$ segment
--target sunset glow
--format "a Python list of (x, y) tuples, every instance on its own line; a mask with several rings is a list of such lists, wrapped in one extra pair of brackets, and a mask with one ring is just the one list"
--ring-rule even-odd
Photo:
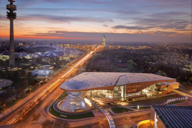
[[(176, 42), (190, 42), (191, 30), (191, 20), (190, 15), (191, 9), (189, 0), (156, 0), (158, 1), (150, 0), (127, 1), (121, 0), (116, 1), (112, 0), (95, 0), (97, 1), (84, 0), (80, 1), (76, 0), (69, 1), (51, 0), (36, 0), (30, 1), (16, 0), (15, 5), (17, 5), (17, 18), (14, 22), (14, 30), (15, 38), (49, 39), (80, 40), (88, 40), (99, 41), (104, 33), (110, 41), (144, 41), (151, 42), (149, 41)], [(9, 38), (9, 21), (6, 17), (6, 11), (5, 7), (8, 2), (5, 0), (1, 0), (0, 9), (0, 30), (0, 38)]]

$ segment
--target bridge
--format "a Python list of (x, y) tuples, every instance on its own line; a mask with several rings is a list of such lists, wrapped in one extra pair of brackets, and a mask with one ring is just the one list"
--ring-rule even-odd
[(109, 111), (103, 109), (96, 101), (92, 100), (89, 98), (92, 102), (92, 105), (93, 103), (95, 107), (103, 113), (106, 117), (108, 121), (110, 128), (116, 128), (115, 125), (114, 121), (110, 113), (109, 112)]

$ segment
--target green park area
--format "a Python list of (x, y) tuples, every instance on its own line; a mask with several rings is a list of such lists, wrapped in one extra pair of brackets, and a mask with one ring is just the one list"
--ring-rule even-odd
[(65, 92), (63, 92), (59, 97), (51, 106), (49, 109), (49, 112), (53, 115), (60, 118), (67, 119), (80, 119), (94, 117), (94, 114), (91, 112), (82, 113), (78, 114), (71, 114), (63, 113), (56, 111), (53, 107), (54, 103), (63, 98), (67, 96), (68, 94)]
[(120, 113), (134, 111), (132, 110), (127, 108), (119, 107), (114, 107), (110, 109), (115, 113)]

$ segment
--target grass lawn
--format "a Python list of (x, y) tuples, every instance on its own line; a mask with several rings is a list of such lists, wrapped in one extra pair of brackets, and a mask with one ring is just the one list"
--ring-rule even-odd
[(142, 116), (134, 116), (136, 117), (131, 117), (131, 119), (133, 119), (141, 117)]
[(67, 96), (68, 94), (65, 92), (64, 92), (56, 99), (59, 100)]
[(139, 107), (139, 109), (136, 108), (138, 107), (131, 107), (129, 108), (140, 110), (144, 109), (148, 109), (152, 107)]
[(110, 109), (115, 113), (121, 113), (125, 112), (134, 111), (132, 110), (127, 108), (119, 107), (115, 107)]
[[(80, 114), (64, 114), (59, 112), (55, 110), (54, 111), (53, 105), (53, 103), (49, 109), (49, 112), (53, 115), (60, 118), (67, 119), (81, 119), (85, 118), (94, 117), (94, 114), (91, 112), (84, 113)], [(63, 92), (58, 98), (56, 101), (57, 101), (67, 96), (68, 94), (65, 92)]]
[(129, 62), (127, 62), (127, 66), (128, 65), (130, 69), (135, 69), (133, 65), (133, 63)]

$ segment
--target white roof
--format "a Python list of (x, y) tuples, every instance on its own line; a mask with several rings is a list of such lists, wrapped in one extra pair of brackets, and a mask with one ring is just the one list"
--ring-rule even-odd
[(5, 79), (0, 79), (0, 88), (1, 88), (11, 85), (13, 82), (11, 80)]
[(43, 69), (41, 70), (33, 70), (32, 73), (33, 75), (42, 76), (46, 76), (52, 73), (52, 70), (47, 69)]
[(113, 85), (117, 86), (134, 83), (148, 82), (151, 81), (170, 80), (175, 80), (175, 79), (157, 75), (153, 74), (145, 73), (132, 73), (114, 72), (84, 72), (68, 80), (61, 85), (61, 89), (68, 90), (76, 90), (91, 89), (103, 87), (109, 86), (113, 86)]
[(9, 55), (10, 54), (8, 50), (5, 49), (1, 54), (2, 55)]
[(21, 58), (19, 57), (24, 57), (28, 55), (29, 54), (24, 53), (26, 52), (22, 52), (20, 53), (19, 53), (18, 57)]

